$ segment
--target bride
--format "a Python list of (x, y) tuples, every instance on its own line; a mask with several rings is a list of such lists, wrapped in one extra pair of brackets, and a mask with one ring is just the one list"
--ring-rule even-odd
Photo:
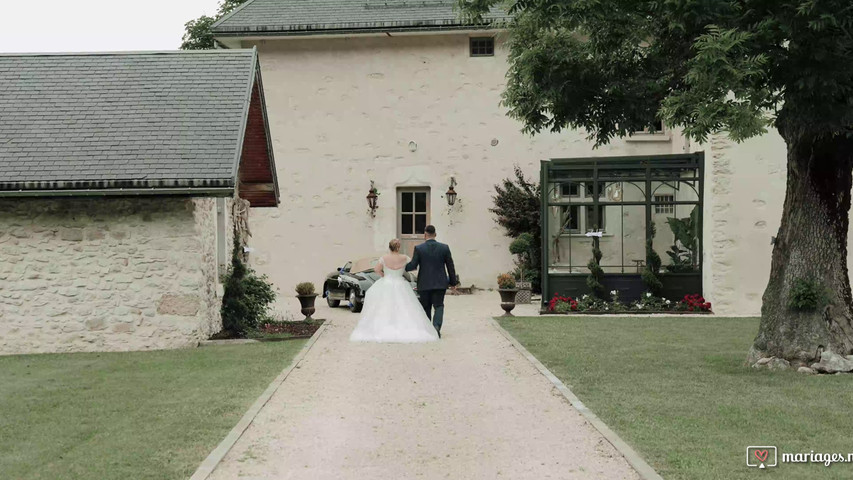
[(350, 341), (365, 342), (385, 342), (408, 343), (428, 342), (438, 340), (438, 334), (426, 315), (424, 310), (410, 284), (404, 277), (405, 267), (409, 258), (399, 253), (401, 242), (397, 239), (392, 239), (389, 243), (390, 253), (380, 258), (374, 270), (381, 277), (366, 292), (364, 305), (359, 322), (350, 337)]

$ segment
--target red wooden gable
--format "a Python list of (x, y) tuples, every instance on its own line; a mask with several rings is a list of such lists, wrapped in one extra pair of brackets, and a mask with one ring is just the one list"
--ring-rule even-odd
[(239, 193), (240, 197), (250, 202), (251, 207), (276, 207), (278, 203), (278, 194), (276, 177), (273, 165), (271, 147), (266, 126), (264, 106), (261, 98), (260, 81), (256, 81), (253, 88), (243, 144), (239, 172)]

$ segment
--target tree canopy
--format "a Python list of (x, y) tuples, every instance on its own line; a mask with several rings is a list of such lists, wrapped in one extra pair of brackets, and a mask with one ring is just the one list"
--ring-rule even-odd
[(514, 17), (510, 24), (508, 85), (503, 98), (511, 116), (523, 122), (527, 133), (583, 127), (598, 145), (651, 126), (659, 119), (668, 125), (682, 127), (686, 136), (702, 142), (715, 132), (724, 131), (738, 141), (764, 133), (768, 127), (809, 131), (820, 136), (850, 135), (853, 109), (853, 3), (848, 0), (519, 0), (459, 0), (464, 13), (477, 20), (493, 4), (505, 4)]
[[(770, 278), (762, 300), (762, 321), (747, 361), (754, 363), (761, 357), (778, 357), (795, 366), (809, 365), (827, 354), (853, 354), (853, 300), (847, 267), (847, 243), (853, 174), (853, 5), (850, 0), (458, 0), (463, 12), (475, 21), (496, 4), (509, 9), (509, 73), (503, 103), (528, 133), (581, 128), (598, 146), (661, 122), (681, 128), (685, 136), (704, 143), (710, 135), (723, 131), (736, 142), (762, 134), (774, 126), (787, 143), (787, 187), (781, 223), (772, 252)], [(807, 311), (790, 308), (804, 284), (829, 293), (824, 302)]]
[(182, 39), (181, 49), (186, 50), (198, 50), (211, 49), (215, 48), (215, 41), (211, 28), (213, 24), (225, 15), (229, 13), (247, 1), (248, 0), (223, 0), (219, 5), (216, 15), (214, 17), (203, 15), (196, 19), (188, 21), (185, 25), (185, 32)]

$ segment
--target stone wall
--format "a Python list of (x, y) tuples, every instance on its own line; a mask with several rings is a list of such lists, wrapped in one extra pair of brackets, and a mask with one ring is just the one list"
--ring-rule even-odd
[(221, 327), (217, 281), (215, 206), (213, 199), (158, 198), (65, 198), (61, 199), (0, 199), (0, 354), (88, 351), (120, 351), (185, 347), (193, 345)]
[(202, 302), (203, 318), (198, 332), (202, 335), (201, 339), (205, 339), (221, 329), (221, 296), (218, 290), (220, 271), (217, 254), (217, 244), (216, 240), (217, 232), (216, 224), (217, 220), (216, 199), (212, 198), (198, 198), (193, 200), (193, 210), (195, 225), (195, 230), (200, 247), (200, 263), (201, 283), (199, 287)]

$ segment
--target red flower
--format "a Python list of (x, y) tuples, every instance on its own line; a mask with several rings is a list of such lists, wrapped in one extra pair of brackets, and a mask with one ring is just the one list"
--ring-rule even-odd
[(691, 294), (689, 295), (685, 295), (683, 299), (680, 303), (689, 311), (693, 311), (697, 310), (704, 311), (711, 311), (711, 303), (706, 301), (703, 297), (698, 294)]
[(570, 297), (565, 297), (555, 293), (554, 297), (550, 300), (549, 305), (549, 311), (554, 312), (558, 304), (567, 303), (569, 304), (571, 310), (577, 310), (577, 301)]

